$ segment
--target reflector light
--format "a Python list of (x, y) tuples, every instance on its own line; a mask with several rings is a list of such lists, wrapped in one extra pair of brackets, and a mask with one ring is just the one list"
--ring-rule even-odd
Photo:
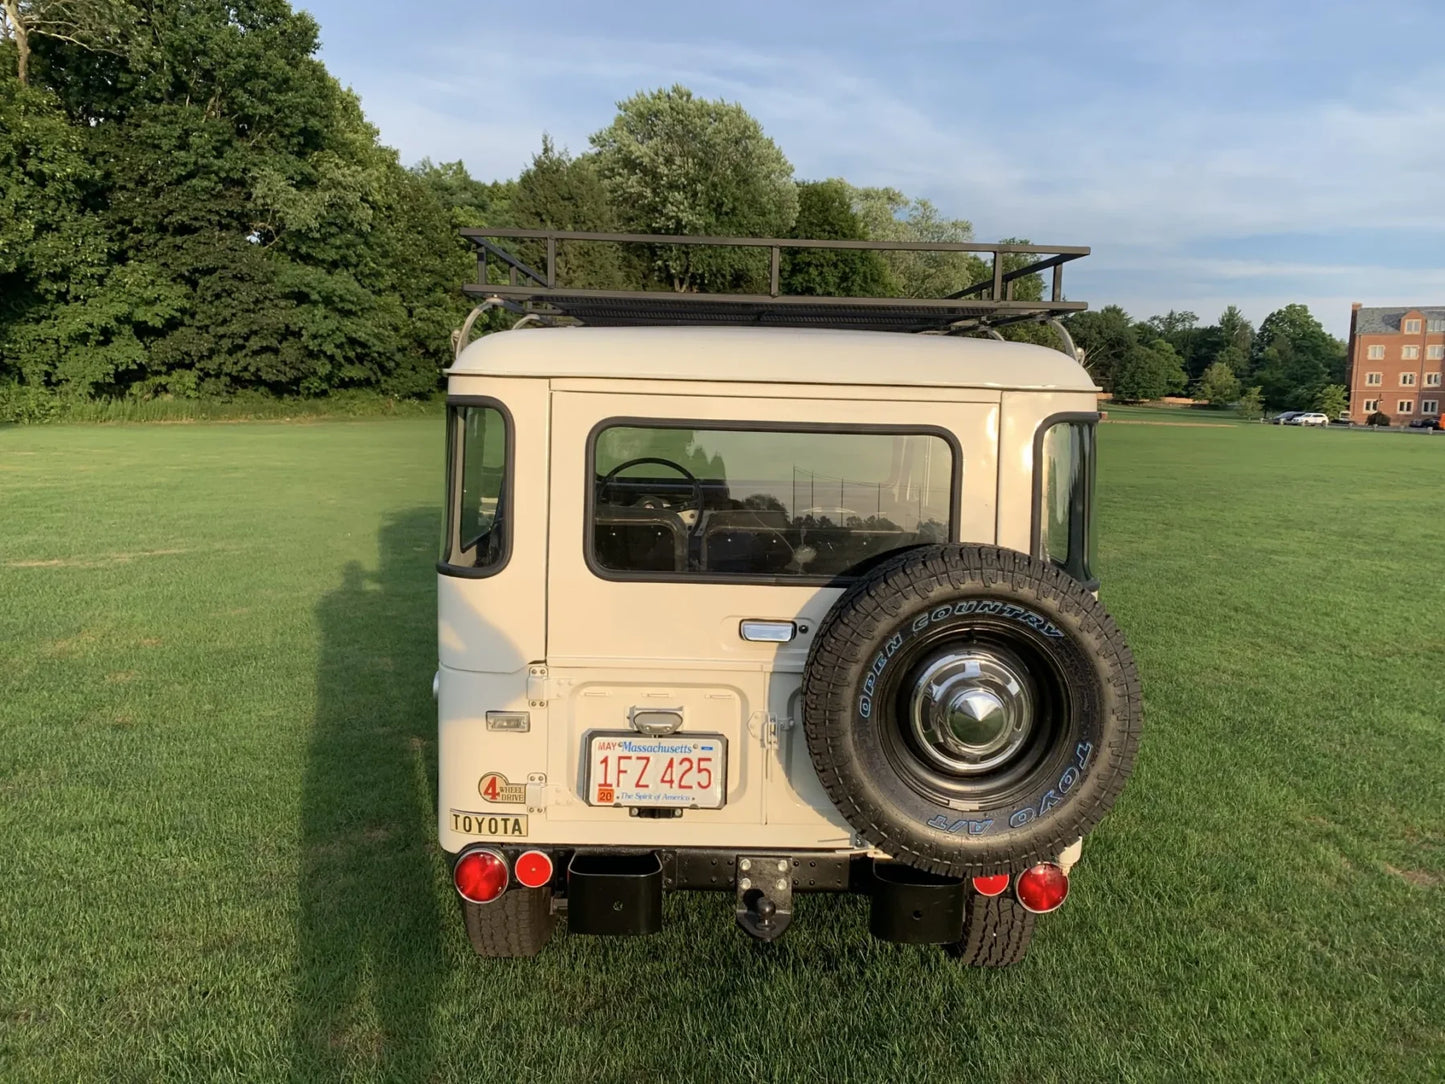
[(1064, 901), (1068, 892), (1068, 879), (1062, 868), (1053, 863), (1045, 862), (1032, 867), (1017, 877), (1015, 890), (1018, 901), (1027, 910), (1034, 913), (1046, 913), (1057, 909)]
[(477, 903), (489, 903), (501, 896), (508, 885), (508, 875), (506, 863), (500, 855), (491, 850), (480, 849), (467, 852), (459, 859), (454, 868), (454, 885), (461, 896), (467, 901)]
[(985, 876), (977, 876), (972, 879), (973, 887), (978, 894), (987, 897), (994, 897), (1000, 895), (1007, 889), (1010, 879), (1009, 874), (1001, 874)]
[(528, 888), (539, 888), (549, 883), (553, 875), (553, 863), (545, 853), (535, 850), (530, 850), (519, 856), (514, 863), (513, 872), (518, 882)]

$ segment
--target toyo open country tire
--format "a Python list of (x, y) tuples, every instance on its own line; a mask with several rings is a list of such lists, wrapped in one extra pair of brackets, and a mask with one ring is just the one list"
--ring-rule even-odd
[(863, 838), (900, 862), (932, 872), (957, 876), (1012, 872), (1057, 855), (1096, 824), (1112, 806), (1133, 767), (1141, 725), (1140, 683), (1134, 661), (1121, 632), (1091, 591), (1050, 564), (1012, 550), (980, 545), (935, 545), (916, 548), (876, 567), (848, 589), (822, 622), (808, 657), (802, 683), (804, 730), (815, 769), (838, 810)]

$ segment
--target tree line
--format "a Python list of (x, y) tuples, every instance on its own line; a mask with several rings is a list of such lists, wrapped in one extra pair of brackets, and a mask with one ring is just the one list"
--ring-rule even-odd
[[(403, 166), (319, 59), (317, 23), (281, 0), (0, 0), (0, 398), (220, 397), (246, 393), (312, 396), (353, 388), (404, 398), (433, 394), (466, 305), (459, 287), (475, 273), (470, 251), (456, 232), (465, 225), (654, 233), (932, 241), (972, 241), (972, 225), (893, 188), (857, 187), (842, 179), (799, 180), (785, 154), (741, 105), (699, 98), (682, 86), (635, 94), (576, 155), (547, 139), (516, 179), (479, 181), (459, 161)], [(1216, 403), (1256, 394), (1270, 406), (1294, 406), (1343, 378), (1343, 349), (1298, 305), (1271, 314), (1256, 331), (1231, 306), (1216, 325), (1201, 328), (1190, 312), (1135, 321), (1112, 306), (1070, 318), (1071, 329), (1096, 380), (1120, 398), (1143, 399), (1189, 389)], [(578, 287), (758, 291), (769, 275), (765, 251), (566, 243), (558, 252), (558, 279)], [(987, 267), (974, 254), (799, 251), (785, 253), (780, 282), (785, 293), (939, 297), (986, 278)], [(1018, 299), (1041, 298), (1043, 281), (1031, 275), (1014, 283)], [(1012, 337), (1051, 341), (1046, 328), (1008, 328)]]
[(1235, 305), (1228, 306), (1213, 325), (1201, 326), (1195, 312), (1175, 311), (1136, 322), (1118, 305), (1073, 315), (1068, 322), (1077, 346), (1084, 352), (1086, 365), (1097, 381), (1117, 399), (1134, 402), (1187, 394), (1216, 406), (1239, 404), (1246, 413), (1256, 415), (1266, 409), (1320, 410), (1335, 418), (1346, 408), (1347, 344), (1329, 334), (1303, 304), (1290, 304), (1267, 315), (1256, 330)]

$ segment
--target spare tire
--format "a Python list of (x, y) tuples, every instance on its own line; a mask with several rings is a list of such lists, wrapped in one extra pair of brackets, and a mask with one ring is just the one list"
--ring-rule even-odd
[(959, 876), (1007, 872), (1056, 856), (1096, 824), (1116, 800), (1134, 764), (1142, 720), (1140, 685), (1134, 660), (1118, 627), (1089, 589), (1048, 563), (1015, 551), (981, 545), (934, 545), (915, 548), (873, 569), (848, 589), (820, 624), (805, 667), (802, 689), (804, 730), (814, 767), (838, 810), (863, 838), (900, 862), (937, 873)]

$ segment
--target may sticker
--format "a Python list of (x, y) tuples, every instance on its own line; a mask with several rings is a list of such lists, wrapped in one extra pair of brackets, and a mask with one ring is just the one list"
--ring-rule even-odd
[(488, 773), (479, 780), (478, 788), (480, 796), (489, 803), (500, 804), (524, 804), (526, 799), (526, 789), (523, 783), (510, 783), (505, 776), (498, 773)]

